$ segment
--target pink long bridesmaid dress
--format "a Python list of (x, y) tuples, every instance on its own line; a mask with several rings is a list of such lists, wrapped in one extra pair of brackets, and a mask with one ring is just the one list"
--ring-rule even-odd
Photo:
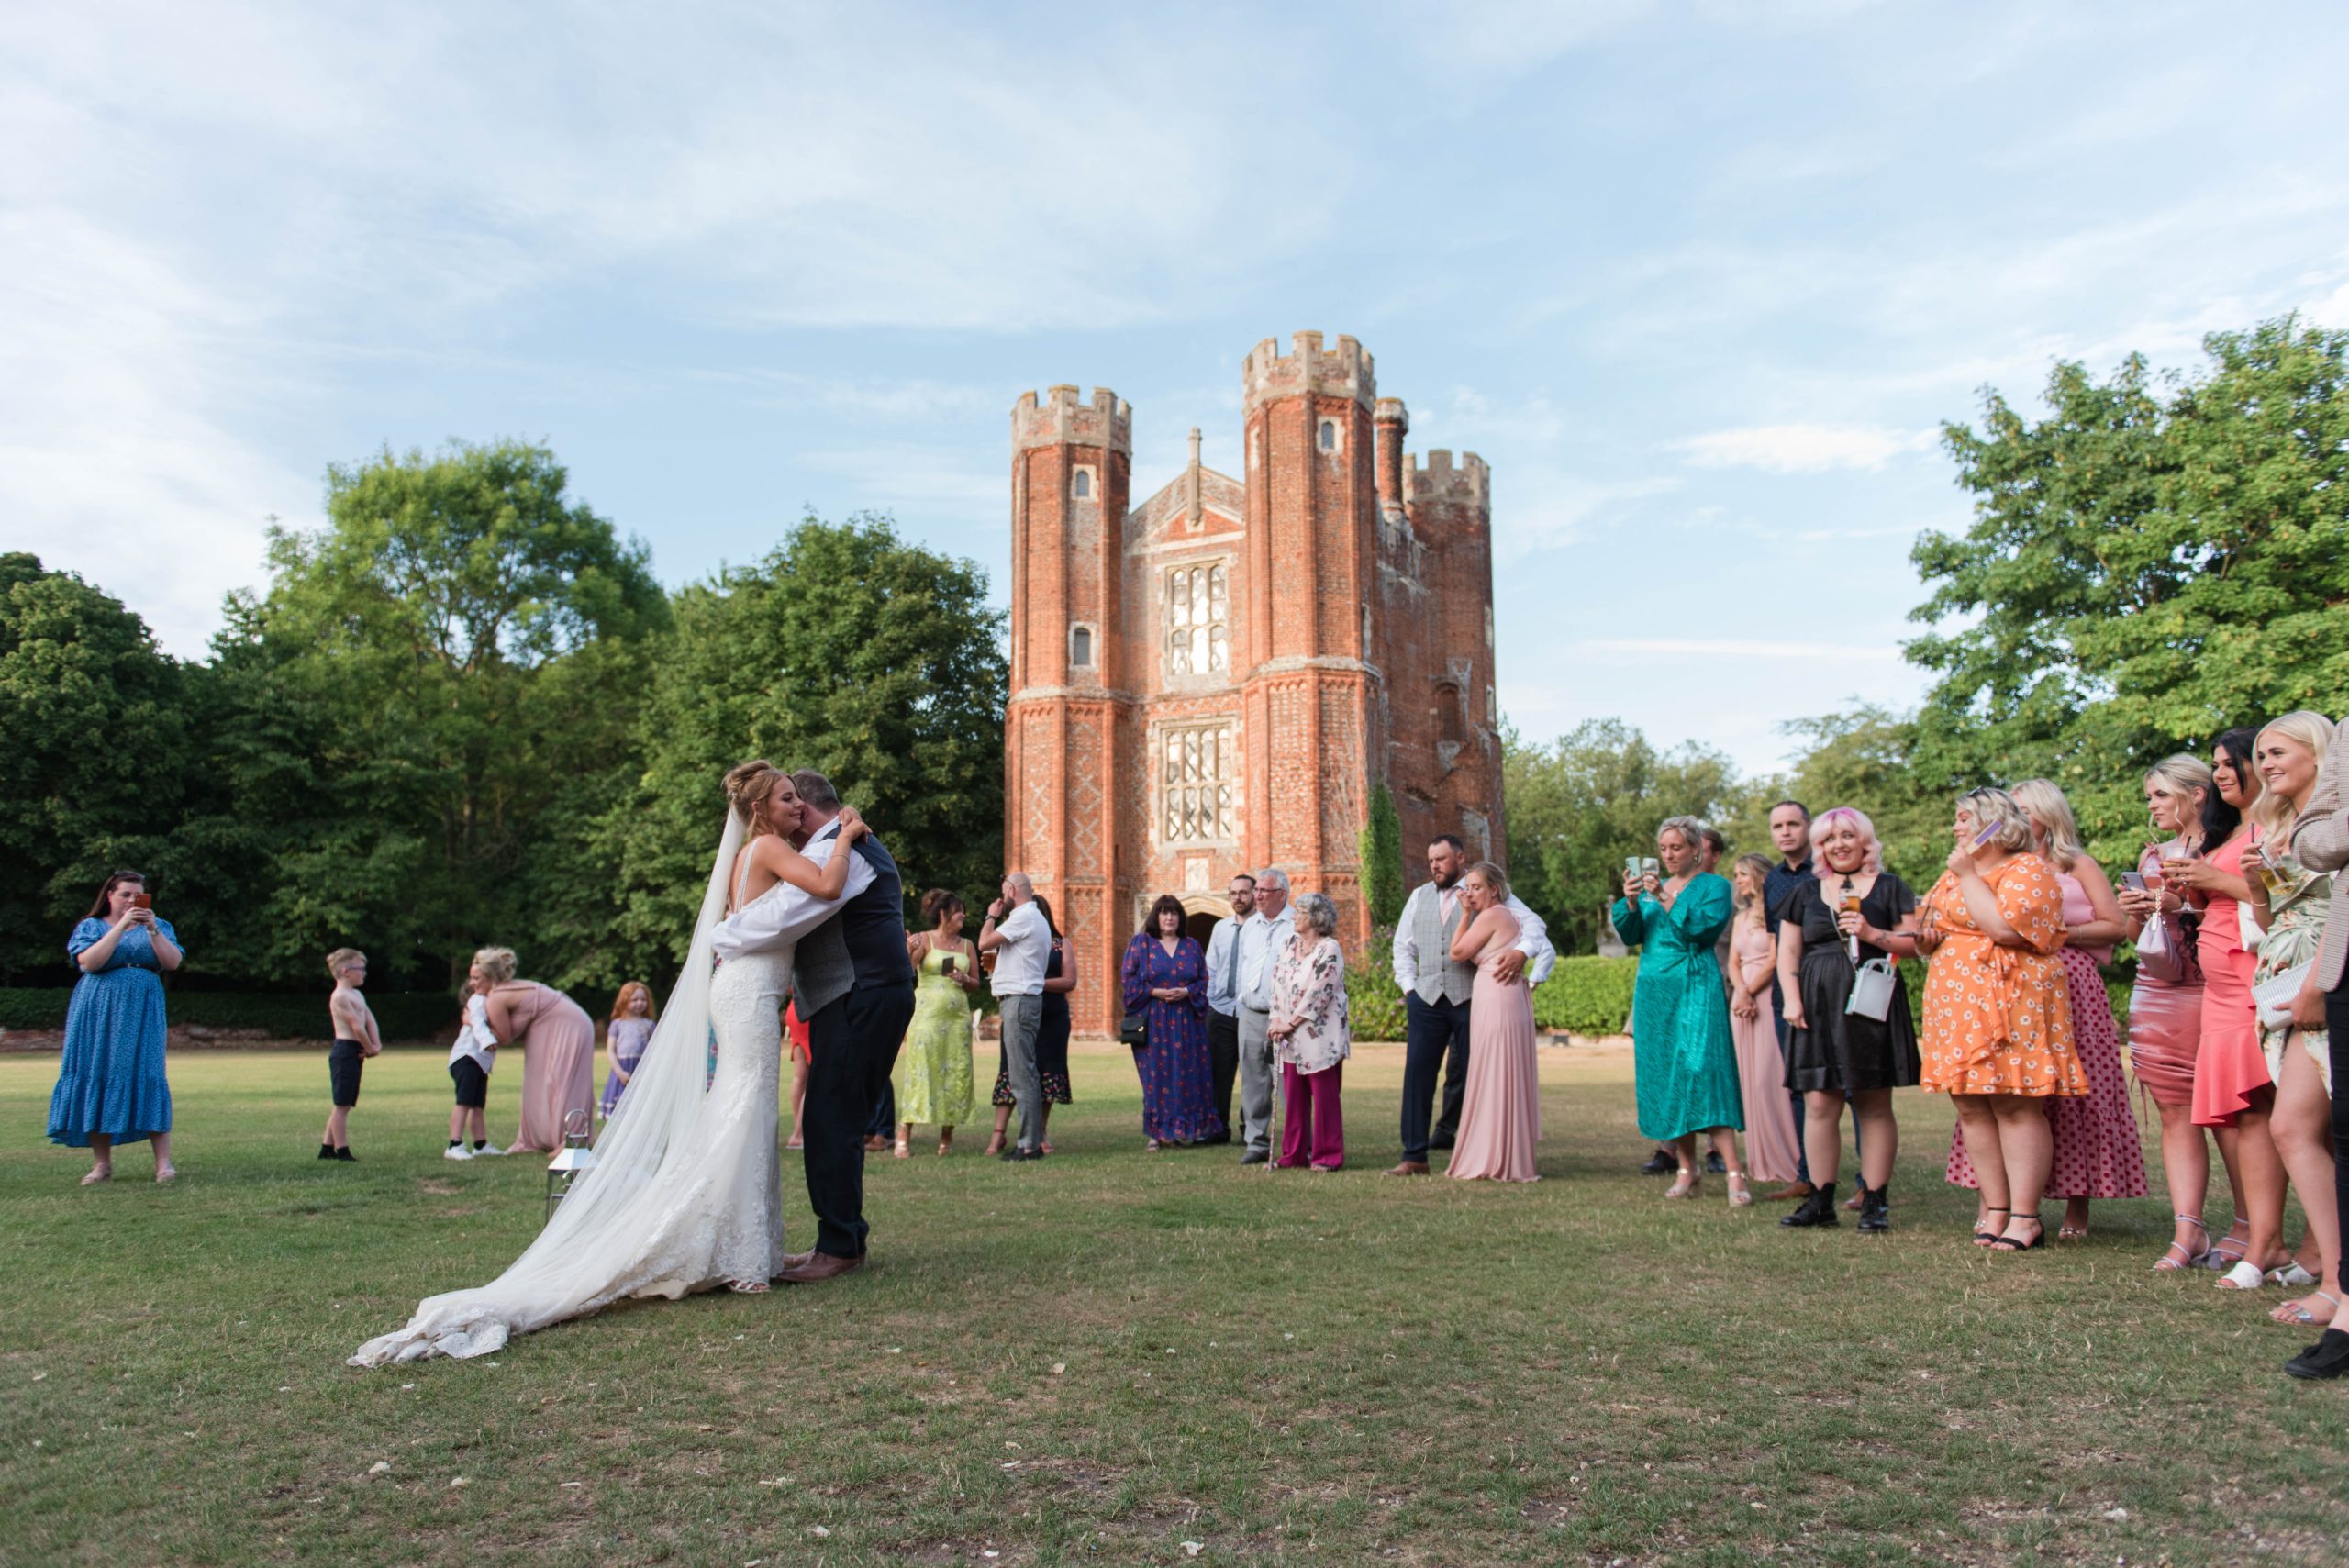
[(1494, 977), (1494, 964), (1519, 937), (1514, 926), (1495, 937), (1480, 956), (1471, 998), (1469, 1054), (1462, 1118), (1447, 1174), (1453, 1178), (1527, 1182), (1537, 1181), (1536, 1157), (1540, 1130), (1536, 1044), (1530, 988), (1522, 979), (1506, 985)]
[[(1786, 1082), (1785, 1058), (1777, 1040), (1776, 1010), (1766, 985), (1757, 997), (1758, 1017), (1740, 1018), (1732, 1008), (1731, 1019), (1745, 1117), (1745, 1166), (1750, 1179), (1789, 1184), (1797, 1179), (1800, 1150)], [(1741, 919), (1734, 923), (1731, 957), (1744, 983), (1751, 985), (1775, 964), (1775, 944), (1765, 926)]]

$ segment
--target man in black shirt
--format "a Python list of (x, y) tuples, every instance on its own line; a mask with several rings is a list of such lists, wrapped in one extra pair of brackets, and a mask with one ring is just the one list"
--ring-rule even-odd
[[(1801, 802), (1787, 798), (1774, 805), (1769, 815), (1769, 832), (1781, 862), (1768, 872), (1764, 887), (1765, 914), (1768, 930), (1775, 943), (1782, 921), (1781, 911), (1791, 894), (1815, 873), (1809, 841), (1810, 813)], [(1800, 1154), (1805, 1118), (1801, 1093), (1790, 1091), (1798, 1151), (1798, 1180), (1765, 1195), (1767, 1201), (1796, 1200), (1809, 1196), (1813, 1190), (1806, 1157)], [(1789, 1033), (1778, 984), (1774, 973), (1771, 992), (1782, 1058), (1788, 1051)]]

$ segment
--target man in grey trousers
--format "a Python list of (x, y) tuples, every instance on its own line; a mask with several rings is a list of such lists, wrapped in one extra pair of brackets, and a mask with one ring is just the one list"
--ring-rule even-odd
[(1041, 1160), (1041, 1092), (1036, 1051), (1041, 1025), (1042, 994), (1051, 945), (1051, 929), (1034, 901), (1032, 884), (1026, 874), (1015, 872), (1006, 874), (1000, 897), (992, 904), (975, 942), (979, 951), (997, 952), (991, 985), (1001, 1004), (1002, 1041), (1019, 1120), (1017, 1142), (1004, 1150), (1000, 1158), (1011, 1161)]
[(1272, 960), (1293, 937), (1288, 879), (1278, 868), (1267, 867), (1256, 875), (1256, 910), (1241, 928), (1237, 940), (1239, 981), (1238, 993), (1239, 1049), (1245, 1147), (1240, 1160), (1243, 1165), (1265, 1163), (1270, 1158), (1275, 1073), (1268, 1033)]

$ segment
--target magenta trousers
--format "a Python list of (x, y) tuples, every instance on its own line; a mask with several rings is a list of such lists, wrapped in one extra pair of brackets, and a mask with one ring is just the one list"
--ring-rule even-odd
[(1319, 1169), (1341, 1169), (1344, 1160), (1343, 1123), (1340, 1096), (1342, 1062), (1309, 1075), (1301, 1073), (1292, 1062), (1281, 1064), (1284, 1106), (1282, 1147), (1276, 1166), (1293, 1169), (1309, 1163)]

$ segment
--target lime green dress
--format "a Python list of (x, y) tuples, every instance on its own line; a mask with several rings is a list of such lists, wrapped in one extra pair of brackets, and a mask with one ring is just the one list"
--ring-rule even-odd
[(951, 957), (961, 966), (971, 962), (967, 955), (934, 949), (925, 953), (918, 967), (915, 1012), (893, 1075), (897, 1122), (930, 1126), (961, 1126), (970, 1121), (974, 1097), (972, 1045), (972, 1009), (969, 995), (944, 973), (943, 964)]

